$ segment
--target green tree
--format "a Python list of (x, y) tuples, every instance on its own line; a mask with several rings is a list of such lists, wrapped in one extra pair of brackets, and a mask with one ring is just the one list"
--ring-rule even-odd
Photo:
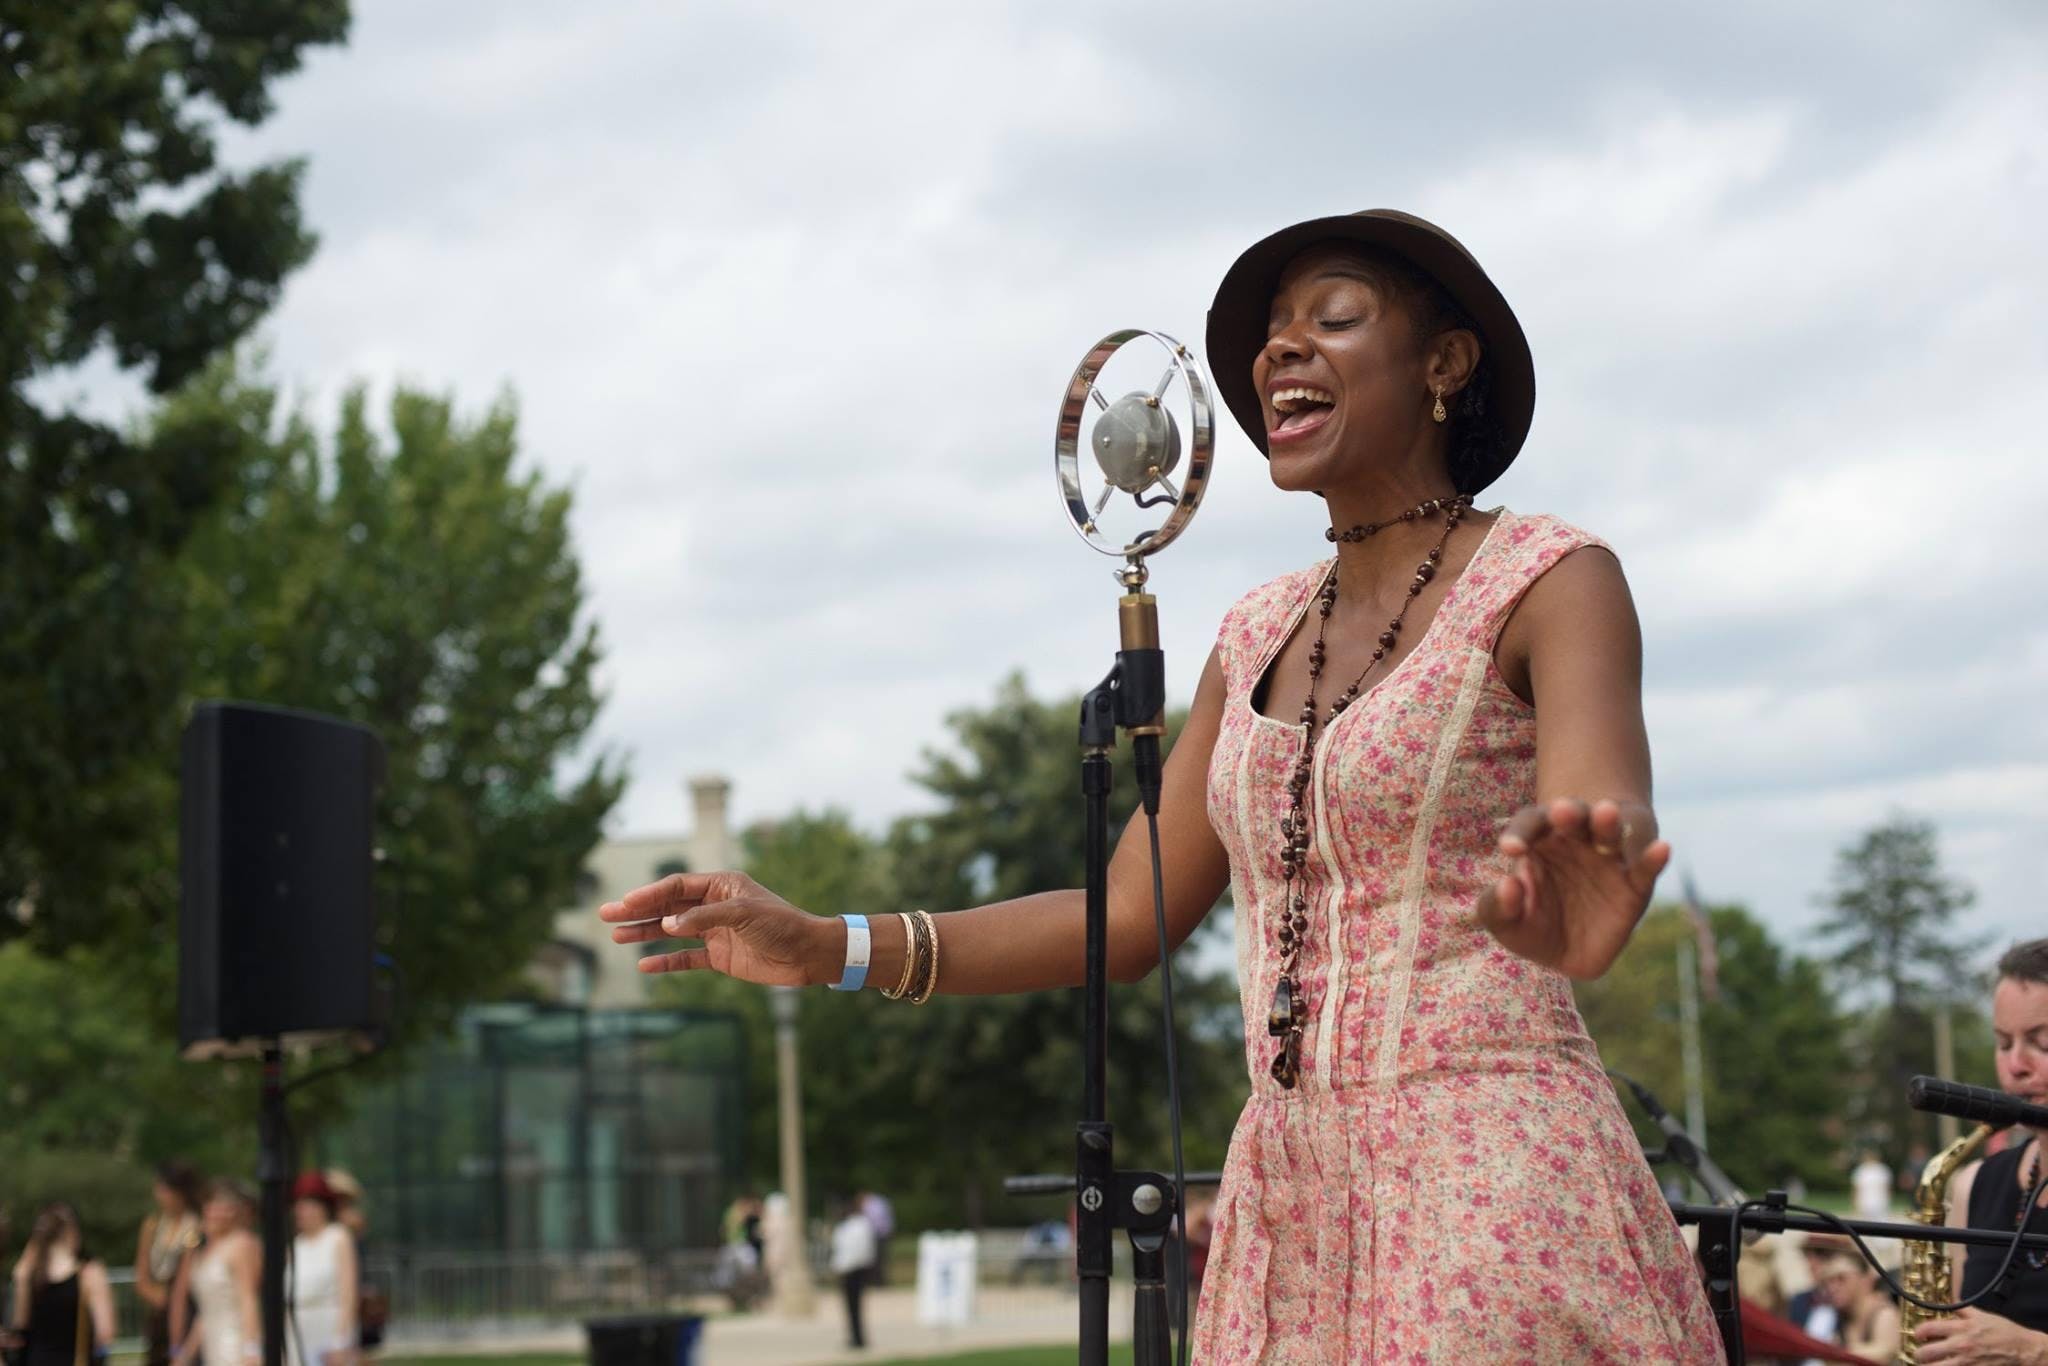
[[(176, 1061), (164, 1024), (147, 1002), (166, 991), (166, 975), (144, 957), (117, 946), (81, 946), (55, 954), (37, 952), (25, 938), (0, 945), (0, 1114), (0, 1224), (11, 1214), (18, 1234), (36, 1204), (63, 1197), (77, 1205), (95, 1247), (117, 1249), (130, 1244), (147, 1199), (149, 1159), (182, 1154), (210, 1171), (247, 1171), (253, 1150), (253, 1111), (234, 1075), (246, 1067), (194, 1067)], [(247, 1124), (224, 1122), (224, 1113), (246, 1118)], [(221, 1102), (244, 1108), (224, 1111)]]
[(0, 773), (0, 908), (0, 938), (26, 930), (50, 948), (87, 941), (83, 907), (138, 902), (133, 888), (148, 868), (132, 858), (160, 807), (153, 783), (138, 775), (167, 745), (182, 677), (175, 606), (165, 570), (231, 474), (231, 453), (212, 440), (144, 446), (50, 398), (62, 372), (93, 354), (108, 354), (160, 393), (182, 383), (253, 327), (314, 243), (299, 217), (299, 165), (287, 162), (229, 175), (216, 165), (214, 128), (220, 116), (252, 126), (270, 113), (269, 84), (296, 69), (307, 46), (340, 42), (349, 24), (345, 0), (249, 7), (214, 4), (55, 4), (0, 0), (0, 529)]
[[(906, 1227), (1022, 1222), (1058, 1208), (1015, 1202), (1001, 1192), (1001, 1179), (1015, 1172), (1070, 1170), (1080, 1101), (1081, 992), (1061, 990), (1002, 997), (937, 997), (921, 1009), (872, 994), (804, 993), (799, 997), (809, 1188), (815, 1204), (831, 1193), (872, 1186), (890, 1194)], [(881, 840), (864, 840), (838, 813), (795, 817), (749, 835), (748, 870), (760, 881), (817, 914), (885, 913), (920, 905), (936, 912), (1082, 881), (1076, 698), (1041, 702), (1014, 676), (1000, 687), (992, 704), (948, 717), (951, 747), (927, 755), (916, 779), (940, 801), (935, 811), (897, 821)], [(1175, 956), (1187, 1161), (1197, 1169), (1219, 1164), (1246, 1090), (1238, 999), (1227, 973), (1206, 967), (1201, 935)], [(1111, 988), (1110, 1088), (1122, 1164), (1169, 1164), (1157, 976), (1139, 986)], [(756, 1084), (750, 1151), (755, 1182), (773, 1186), (777, 1172), (772, 1031), (765, 990), (694, 973), (661, 989), (678, 1003), (739, 1010), (748, 1017)], [(1124, 756), (1111, 810), (1134, 811), (1137, 794)]]
[(185, 646), (194, 694), (308, 708), (365, 724), (383, 738), (388, 766), (377, 813), (389, 906), (379, 928), (404, 977), (407, 1032), (440, 1028), (462, 1004), (507, 990), (549, 933), (554, 912), (572, 899), (576, 876), (624, 782), (609, 755), (571, 765), (599, 708), (593, 675), (601, 654), (569, 536), (570, 495), (518, 466), (517, 416), (508, 398), (472, 422), (459, 417), (451, 400), (399, 386), (383, 416), (391, 436), (379, 437), (360, 387), (344, 396), (331, 442), (322, 444), (304, 415), (285, 410), (273, 386), (221, 364), (164, 408), (152, 438), (177, 443), (194, 430), (232, 433), (241, 446), (234, 495), (180, 558), (180, 586), (189, 633)]
[[(599, 705), (592, 676), (600, 655), (568, 534), (569, 495), (518, 467), (517, 421), (508, 401), (465, 421), (447, 400), (400, 387), (384, 414), (380, 437), (360, 390), (345, 397), (329, 440), (280, 402), (275, 388), (222, 362), (169, 401), (139, 439), (143, 450), (202, 440), (230, 449), (236, 474), (223, 501), (166, 570), (186, 698), (223, 697), (323, 711), (368, 725), (384, 739), (387, 765), (378, 805), (382, 944), (404, 972), (399, 1027), (408, 1039), (442, 1028), (462, 1004), (510, 990), (547, 934), (623, 782), (609, 756), (572, 763)], [(147, 1162), (180, 1153), (220, 1170), (246, 1170), (253, 1143), (253, 1068), (181, 1062), (174, 1056), (177, 882), (177, 723), (186, 709), (174, 698), (161, 740), (128, 773), (143, 820), (110, 855), (135, 873), (116, 900), (64, 910), (79, 944), (58, 950), (21, 939), (0, 955), (0, 1031), (9, 1055), (0, 1070), (0, 1107), (34, 1121), (8, 1125), (0, 1142), (0, 1194), (15, 1203), (105, 1182), (66, 1154), (101, 1153), (128, 1172), (131, 1212), (143, 1208)], [(328, 1088), (294, 1102), (310, 1129), (344, 1097)]]
[[(1841, 1119), (1849, 1084), (1843, 1017), (1832, 1002), (1820, 964), (1783, 950), (1744, 908), (1724, 905), (1708, 910), (1719, 962), (1717, 998), (1701, 1002), (1701, 1030), (1708, 1145), (1716, 1160), (1738, 1183), (1757, 1193), (1795, 1176), (1814, 1184), (1840, 1184)], [(1576, 999), (1605, 1064), (1642, 1081), (1677, 1116), (1685, 1115), (1678, 993), (1677, 951), (1696, 935), (1692, 918), (1681, 906), (1653, 907), (1614, 966), (1599, 980), (1575, 984)], [(1647, 1147), (1662, 1147), (1662, 1134), (1636, 1111), (1631, 1100), (1627, 1106)]]
[[(890, 1122), (887, 1105), (878, 1099), (874, 1069), (889, 1035), (888, 1022), (852, 994), (806, 992), (799, 994), (798, 1043), (804, 1081), (804, 1115), (809, 1188), (814, 1203), (829, 1192), (883, 1176), (865, 1165), (847, 1135), (860, 1135), (863, 1142)], [(751, 875), (798, 905), (824, 917), (857, 912), (874, 915), (898, 904), (885, 853), (878, 842), (858, 830), (844, 811), (829, 809), (815, 813), (801, 810), (786, 818), (751, 826), (741, 837), (744, 862)], [(654, 988), (655, 999), (665, 1004), (733, 1011), (744, 1020), (748, 1042), (749, 1107), (746, 1148), (749, 1179), (764, 1190), (779, 1182), (777, 1060), (770, 990), (707, 972), (663, 977)]]
[(146, 1194), (135, 1161), (178, 1150), (221, 1165), (247, 1154), (205, 1094), (235, 1070), (183, 1071), (169, 1060), (167, 908), (175, 903), (175, 863), (166, 856), (165, 817), (175, 811), (174, 751), (187, 675), (175, 561), (231, 482), (236, 450), (219, 432), (148, 443), (84, 414), (62, 398), (65, 373), (91, 356), (106, 356), (160, 394), (175, 388), (249, 331), (314, 244), (297, 210), (301, 167), (291, 162), (226, 173), (217, 163), (214, 140), (222, 119), (253, 126), (268, 115), (270, 85), (296, 68), (307, 49), (345, 36), (345, 2), (56, 5), (0, 0), (0, 396), (0, 806), (0, 942), (0, 999), (0, 1110), (0, 1205), (63, 1193), (91, 1207), (87, 1219), (124, 1218)]
[[(941, 802), (936, 811), (899, 820), (889, 837), (899, 880), (911, 904), (947, 909), (1083, 883), (1084, 867), (1078, 745), (1079, 697), (1035, 700), (1019, 674), (1003, 681), (992, 704), (949, 716), (950, 746), (928, 752), (914, 779)], [(1024, 1211), (1000, 1192), (1000, 1179), (1013, 1171), (1066, 1171), (1072, 1164), (1072, 1125), (1080, 1109), (1082, 992), (1074, 988), (999, 998), (952, 999), (926, 1032), (928, 1064), (920, 1075), (929, 1112), (974, 1125), (975, 1140), (962, 1146), (954, 1167), (969, 1211)], [(1214, 914), (1175, 956), (1175, 988), (1187, 1161), (1195, 1168), (1219, 1166), (1246, 1093), (1241, 1010), (1234, 980), (1213, 949), (1225, 919)], [(1119, 1163), (1164, 1168), (1170, 1161), (1160, 1017), (1160, 977), (1156, 972), (1137, 987), (1111, 986), (1109, 1050), (1110, 1117), (1118, 1127)], [(1133, 767), (1126, 746), (1117, 756), (1109, 810), (1125, 817), (1139, 810)], [(1185, 712), (1168, 714), (1169, 737), (1178, 736)]]
[(0, 716), (0, 910), (0, 938), (26, 931), (48, 949), (88, 941), (96, 908), (135, 911), (151, 866), (139, 857), (162, 796), (146, 773), (171, 740), (183, 678), (177, 605), (166, 570), (232, 476), (234, 452), (207, 434), (147, 446), (53, 399), (65, 370), (96, 354), (109, 356), (160, 394), (182, 384), (254, 326), (314, 244), (297, 210), (301, 166), (288, 162), (231, 173), (218, 166), (215, 140), (221, 118), (252, 126), (269, 114), (271, 84), (297, 67), (306, 48), (343, 39), (348, 21), (346, 0), (270, 0), (244, 4), (131, 2), (76, 5), (0, 0), (0, 392)]
[(1833, 890), (1821, 899), (1828, 913), (1815, 930), (1834, 978), (1846, 997), (1874, 1002), (1854, 1033), (1866, 1081), (1856, 1094), (1852, 1115), (1862, 1130), (1856, 1140), (1877, 1142), (1896, 1169), (1915, 1146), (1932, 1141), (1935, 1120), (1910, 1109), (1904, 1088), (1912, 1074), (1934, 1072), (1933, 1013), (1944, 1002), (1974, 1003), (1981, 986), (1975, 965), (1987, 942), (1958, 935), (1957, 916), (1974, 902), (1974, 892), (1941, 870), (1936, 830), (1930, 822), (1899, 813), (1838, 852)]

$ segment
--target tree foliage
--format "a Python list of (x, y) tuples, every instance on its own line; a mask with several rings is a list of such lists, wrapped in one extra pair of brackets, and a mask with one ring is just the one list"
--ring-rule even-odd
[(76, 916), (107, 901), (129, 902), (152, 868), (126, 855), (143, 847), (162, 797), (148, 771), (169, 741), (183, 676), (177, 604), (166, 570), (232, 478), (234, 452), (206, 434), (146, 445), (52, 399), (63, 372), (100, 353), (167, 393), (248, 332), (314, 245), (297, 209), (301, 167), (288, 162), (229, 173), (217, 164), (215, 137), (221, 117), (251, 126), (269, 114), (271, 84), (296, 68), (308, 47), (341, 40), (348, 24), (346, 0), (171, 3), (149, 0), (74, 5), (0, 0), (0, 585), (0, 775), (0, 910), (0, 938), (26, 931), (51, 949), (79, 941)]
[[(1719, 999), (1702, 1001), (1700, 1019), (1708, 1145), (1717, 1162), (1740, 1184), (1759, 1192), (1795, 1176), (1815, 1185), (1840, 1182), (1841, 1119), (1849, 1085), (1843, 1018), (1831, 1001), (1820, 965), (1778, 947), (1755, 918), (1738, 906), (1723, 906), (1708, 911), (1719, 958)], [(1693, 920), (1681, 907), (1662, 906), (1647, 914), (1623, 955), (1603, 978), (1575, 986), (1580, 1008), (1605, 1063), (1647, 1085), (1673, 1114), (1683, 1117), (1685, 1096), (1678, 1002), (1678, 950), (1694, 938)], [(1628, 1104), (1647, 1148), (1662, 1147), (1662, 1134)]]
[[(50, 932), (0, 948), (0, 1031), (10, 1054), (0, 1072), (0, 1109), (34, 1118), (0, 1136), (0, 1195), (18, 1204), (42, 1193), (21, 1184), (55, 1168), (38, 1154), (91, 1149), (127, 1166), (135, 1210), (146, 1196), (144, 1164), (177, 1153), (223, 1170), (247, 1170), (255, 1112), (251, 1068), (177, 1061), (175, 1039), (179, 723), (193, 698), (220, 697), (321, 711), (370, 726), (384, 741), (387, 763), (375, 828), (382, 851), (380, 941), (403, 972), (401, 1032), (414, 1039), (445, 1024), (460, 1005), (509, 990), (545, 938), (623, 783), (610, 757), (571, 763), (599, 705), (592, 676), (600, 654), (568, 534), (569, 495), (519, 467), (516, 421), (509, 402), (467, 421), (445, 399), (399, 387), (377, 424), (361, 390), (348, 394), (326, 439), (266, 382), (220, 363), (167, 402), (137, 440), (144, 452), (205, 441), (229, 452), (234, 475), (217, 507), (161, 571), (182, 687), (155, 722), (156, 741), (125, 770), (138, 820), (116, 840), (103, 827), (45, 847), (43, 868), (101, 860), (128, 872), (116, 894), (86, 904), (44, 897), (35, 921)], [(309, 1120), (338, 1098), (328, 1091), (295, 1102)]]
[[(1000, 1191), (1006, 1174), (1070, 1170), (1081, 1097), (1081, 992), (1062, 990), (1001, 997), (937, 997), (922, 1009), (864, 994), (802, 993), (800, 1031), (810, 1194), (815, 1205), (830, 1193), (872, 1186), (890, 1193), (908, 1225), (1025, 1222), (1057, 1209), (1013, 1201)], [(749, 837), (749, 872), (817, 914), (889, 912), (918, 905), (937, 912), (1082, 882), (1076, 698), (1041, 702), (1014, 676), (1000, 687), (992, 704), (948, 717), (951, 747), (927, 755), (916, 779), (939, 801), (933, 811), (900, 820), (881, 839), (865, 840), (837, 813), (793, 818)], [(1176, 995), (1188, 1163), (1196, 1168), (1219, 1165), (1246, 1088), (1236, 988), (1197, 935), (1176, 957)], [(1166, 1097), (1160, 1035), (1158, 974), (1139, 986), (1111, 988), (1110, 1095), (1122, 1164), (1167, 1167)], [(751, 1174), (765, 1188), (777, 1180), (772, 1037), (765, 992), (721, 979), (692, 976), (663, 988), (670, 1000), (742, 1010), (756, 1042)], [(1123, 762), (1110, 809), (1135, 810), (1135, 786)]]
[(207, 1171), (249, 1173), (254, 1160), (254, 1069), (247, 1064), (193, 1065), (177, 1061), (163, 1003), (171, 986), (167, 951), (137, 952), (133, 945), (83, 946), (48, 955), (20, 939), (0, 947), (0, 1115), (0, 1224), (12, 1213), (18, 1234), (29, 1211), (46, 1199), (63, 1198), (77, 1205), (93, 1247), (118, 1250), (129, 1244), (148, 1197), (148, 1165), (169, 1155), (183, 1156)]
[(1828, 913), (1815, 930), (1838, 988), (1850, 1000), (1874, 1001), (1854, 1034), (1864, 1079), (1851, 1114), (1864, 1132), (1858, 1140), (1878, 1143), (1896, 1168), (1913, 1148), (1931, 1141), (1935, 1121), (1910, 1109), (1904, 1088), (1914, 1073), (1934, 1073), (1933, 1014), (1951, 1003), (1974, 1005), (1982, 987), (1975, 965), (1987, 941), (1960, 935), (1956, 917), (1974, 903), (1974, 892), (1942, 871), (1934, 825), (1901, 813), (1878, 825), (1838, 852), (1833, 889), (1822, 901)]
[(271, 113), (271, 84), (297, 68), (306, 47), (343, 40), (348, 24), (347, 0), (180, 0), (51, 6), (28, 0), (0, 3), (0, 57), (9, 77), (0, 92), (0, 251), (13, 265), (0, 335), (12, 403), (23, 404), (17, 381), (49, 368), (73, 364), (106, 346), (123, 366), (143, 368), (153, 389), (166, 393), (191, 377), (268, 312), (287, 273), (309, 257), (314, 242), (297, 213), (300, 163), (285, 161), (234, 174), (218, 166), (217, 117), (253, 126)]
[(365, 724), (383, 738), (387, 764), (376, 833), (385, 858), (384, 944), (403, 972), (410, 1031), (441, 1025), (458, 1005), (505, 990), (548, 936), (554, 911), (572, 899), (575, 877), (624, 781), (614, 761), (602, 755), (573, 770), (570, 761), (596, 716), (597, 628), (583, 619), (583, 587), (569, 535), (570, 494), (519, 468), (516, 412), (503, 400), (473, 423), (458, 416), (451, 400), (399, 386), (383, 414), (390, 436), (377, 433), (361, 388), (344, 396), (331, 441), (323, 444), (302, 415), (285, 411), (273, 386), (220, 366), (169, 404), (155, 425), (155, 438), (177, 443), (193, 431), (232, 432), (242, 448), (233, 497), (180, 558), (180, 589), (191, 633), (186, 647), (194, 694), (301, 707)]

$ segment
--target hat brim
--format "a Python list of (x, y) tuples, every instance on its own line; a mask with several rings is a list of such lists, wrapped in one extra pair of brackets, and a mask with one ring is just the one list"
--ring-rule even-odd
[(1501, 444), (1485, 467), (1472, 471), (1475, 493), (1497, 479), (1518, 455), (1530, 429), (1535, 397), (1533, 362), (1523, 330), (1502, 294), (1467, 250), (1445, 231), (1419, 218), (1390, 209), (1311, 219), (1283, 229), (1255, 243), (1238, 257), (1220, 283), (1207, 318), (1207, 350), (1215, 384), (1234, 416), (1262, 454), (1268, 454), (1264, 407), (1252, 379), (1252, 364), (1267, 340), (1271, 300), (1286, 264), (1309, 247), (1332, 242), (1375, 248), (1396, 254), (1436, 281), (1476, 324), (1491, 370), (1489, 409), (1500, 427)]

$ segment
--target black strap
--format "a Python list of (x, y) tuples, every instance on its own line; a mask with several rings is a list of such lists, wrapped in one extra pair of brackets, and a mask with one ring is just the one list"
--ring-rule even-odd
[[(2011, 1298), (2021, 1280), (2030, 1272), (2037, 1275), (2048, 1272), (2048, 1265), (2033, 1266), (2024, 1252), (2012, 1259), (2004, 1276), (1990, 1289), (1979, 1303), (1979, 1308), (1996, 1313)], [(2036, 1189), (2040, 1183), (2041, 1173), (2038, 1169), (2034, 1186), (2022, 1185), (2020, 1198), (2028, 1203), (2016, 1222), (2017, 1233), (2024, 1234), (2040, 1209)], [(2031, 1136), (2016, 1150), (2021, 1154), (2015, 1165), (2014, 1174), (2016, 1181), (2025, 1162), (2024, 1151), (2035, 1141)]]

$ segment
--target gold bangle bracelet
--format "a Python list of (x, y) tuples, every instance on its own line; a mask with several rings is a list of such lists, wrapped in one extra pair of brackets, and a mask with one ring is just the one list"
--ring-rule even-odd
[(926, 912), (919, 910), (912, 912), (912, 921), (916, 925), (918, 950), (916, 962), (916, 969), (907, 997), (913, 1004), (919, 1004), (926, 991), (931, 972), (934, 953), (935, 935)]
[(916, 948), (917, 938), (913, 918), (907, 913), (896, 913), (904, 931), (904, 952), (902, 972), (894, 989), (884, 988), (883, 994), (890, 999), (902, 999), (910, 988), (917, 956)]
[(929, 974), (932, 952), (932, 934), (923, 911), (912, 911), (911, 916), (916, 947), (912, 977), (904, 998), (915, 1004), (924, 987)]
[(912, 999), (915, 1005), (924, 1005), (935, 992), (939, 974), (939, 938), (934, 919), (926, 912), (921, 910), (916, 913), (925, 930), (928, 943), (927, 971), (919, 991)]

